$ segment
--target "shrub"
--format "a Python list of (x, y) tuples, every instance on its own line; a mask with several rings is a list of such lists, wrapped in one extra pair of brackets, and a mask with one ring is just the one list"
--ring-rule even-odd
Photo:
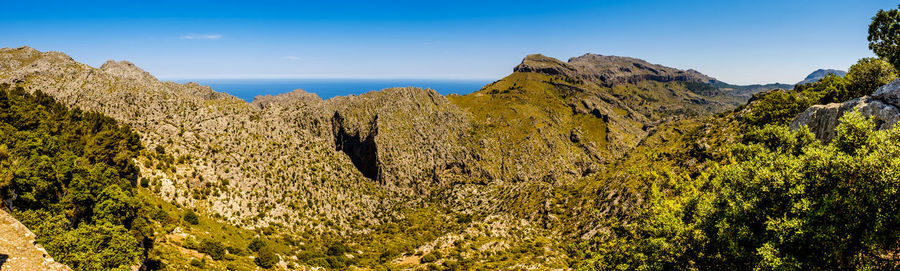
[(890, 64), (880, 59), (874, 58), (863, 58), (849, 68), (845, 77), (849, 83), (852, 91), (852, 98), (859, 97), (871, 94), (878, 88), (892, 81), (897, 78), (897, 72), (894, 67)]
[(332, 256), (342, 256), (348, 252), (349, 251), (350, 251), (349, 247), (345, 245), (342, 243), (334, 243), (328, 247), (327, 252), (326, 254)]
[(203, 261), (196, 259), (191, 259), (189, 263), (190, 265), (195, 267), (202, 268), (206, 265), (205, 264)]
[(426, 254), (419, 260), (423, 263), (429, 263), (437, 261), (439, 259), (438, 255), (433, 252), (431, 253)]
[(188, 222), (190, 224), (194, 225), (198, 225), (199, 223), (199, 217), (196, 213), (191, 210), (188, 210), (184, 215), (183, 217), (184, 221)]
[(221, 243), (221, 242), (209, 239), (203, 239), (200, 244), (199, 249), (200, 252), (209, 255), (212, 259), (217, 260), (222, 260), (225, 254), (225, 249)]
[(279, 261), (278, 256), (273, 252), (271, 248), (267, 247), (263, 247), (263, 248), (259, 250), (258, 254), (254, 261), (259, 266), (265, 268), (270, 268), (275, 266)]
[(267, 243), (262, 239), (257, 237), (252, 240), (248, 245), (248, 249), (254, 252), (258, 252), (261, 249), (267, 246)]

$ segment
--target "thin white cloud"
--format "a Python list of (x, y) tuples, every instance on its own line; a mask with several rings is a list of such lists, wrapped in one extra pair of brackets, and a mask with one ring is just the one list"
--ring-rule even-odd
[(296, 56), (285, 56), (283, 57), (282, 58), (282, 59), (296, 61), (301, 59), (300, 57)]
[(180, 36), (180, 39), (185, 40), (214, 40), (219, 39), (223, 37), (223, 35), (219, 34), (186, 34), (188, 35), (184, 35)]

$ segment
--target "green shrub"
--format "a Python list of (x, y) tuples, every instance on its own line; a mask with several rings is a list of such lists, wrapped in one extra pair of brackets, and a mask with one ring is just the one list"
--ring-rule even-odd
[(222, 260), (225, 254), (225, 249), (221, 243), (221, 242), (209, 239), (203, 239), (200, 243), (199, 248), (199, 252), (209, 255), (212, 259), (217, 260)]
[(275, 266), (279, 262), (279, 258), (273, 251), (270, 247), (264, 247), (259, 250), (257, 257), (254, 260), (257, 265), (264, 268), (270, 268)]
[(439, 258), (439, 254), (437, 254), (434, 252), (426, 254), (419, 260), (423, 263), (429, 263), (437, 261)]
[(188, 210), (184, 215), (183, 217), (184, 221), (190, 223), (188, 224), (197, 225), (199, 224), (199, 217), (194, 211), (190, 210)]
[(248, 245), (248, 249), (254, 252), (258, 252), (261, 249), (267, 246), (267, 243), (262, 239), (257, 237), (252, 240)]
[(191, 259), (189, 262), (190, 265), (195, 267), (202, 268), (205, 266), (205, 262), (202, 261), (197, 259)]
[(853, 92), (851, 96), (854, 98), (872, 94), (877, 88), (889, 83), (897, 78), (897, 72), (892, 65), (880, 59), (874, 58), (863, 58), (849, 68), (845, 77), (849, 83)]

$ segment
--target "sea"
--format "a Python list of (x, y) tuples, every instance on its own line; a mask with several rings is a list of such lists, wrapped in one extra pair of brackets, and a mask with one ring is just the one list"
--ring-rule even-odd
[(178, 79), (173, 81), (180, 83), (195, 82), (202, 85), (209, 85), (213, 90), (230, 94), (246, 101), (251, 102), (256, 96), (265, 95), (275, 95), (290, 92), (296, 89), (302, 89), (307, 92), (316, 93), (321, 99), (327, 99), (338, 96), (357, 95), (376, 90), (395, 87), (416, 87), (432, 89), (443, 95), (454, 94), (465, 95), (478, 90), (485, 85), (491, 82), (486, 80), (459, 80), (437, 79)]

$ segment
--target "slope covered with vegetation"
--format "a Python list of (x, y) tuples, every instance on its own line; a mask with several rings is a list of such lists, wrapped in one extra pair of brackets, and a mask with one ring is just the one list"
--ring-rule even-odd
[(140, 263), (139, 256), (146, 252), (144, 246), (152, 243), (153, 232), (148, 229), (148, 212), (141, 208), (134, 192), (139, 173), (133, 159), (142, 146), (138, 137), (129, 127), (120, 125), (113, 119), (97, 113), (70, 110), (42, 92), (28, 94), (21, 88), (11, 88), (7, 83), (0, 87), (0, 177), (0, 187), (6, 207), (14, 211), (14, 215), (37, 234), (37, 240), (60, 262), (79, 270), (96, 270), (128, 267)]
[(418, 269), (470, 270), (531, 269), (703, 270), (712, 269), (896, 269), (898, 230), (900, 130), (865, 119), (866, 112), (842, 115), (831, 140), (818, 141), (820, 131), (789, 124), (812, 106), (858, 100), (897, 78), (890, 30), (900, 19), (896, 12), (882, 12), (870, 30), (879, 58), (864, 58), (850, 68), (846, 77), (829, 76), (813, 83), (756, 93), (771, 86), (732, 86), (691, 70), (679, 70), (632, 58), (588, 54), (563, 61), (540, 55), (528, 55), (512, 74), (470, 94), (443, 96), (431, 90), (399, 88), (325, 100), (300, 90), (247, 103), (199, 85), (162, 82), (128, 62), (109, 62), (95, 69), (60, 54), (26, 48), (0, 49), (0, 82), (9, 82), (0, 89), (0, 194), (5, 208), (30, 228), (55, 259), (77, 270), (127, 269), (140, 266), (151, 270), (228, 269)]

